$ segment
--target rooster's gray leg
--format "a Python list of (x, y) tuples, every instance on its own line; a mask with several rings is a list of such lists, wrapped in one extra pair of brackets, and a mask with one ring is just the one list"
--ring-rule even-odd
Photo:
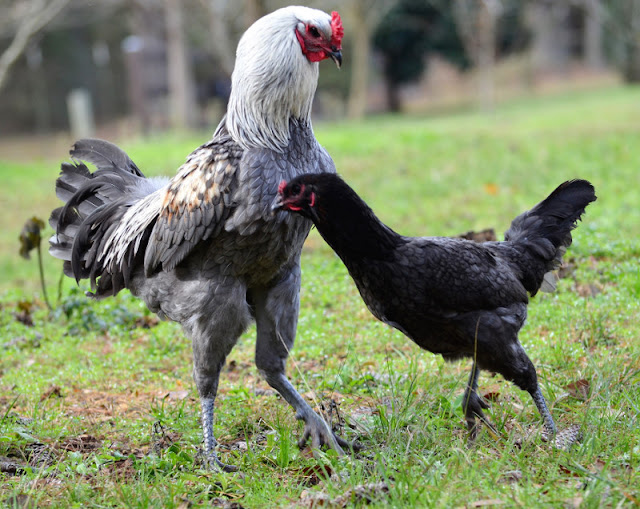
[(205, 460), (208, 466), (213, 469), (219, 469), (225, 472), (234, 472), (238, 470), (238, 467), (226, 464), (220, 461), (215, 450), (217, 443), (213, 431), (214, 398), (201, 398), (202, 423), (204, 447)]
[(328, 424), (306, 402), (288, 380), (285, 374), (285, 363), (294, 342), (299, 306), (300, 268), (299, 261), (272, 287), (251, 292), (257, 328), (256, 354), (255, 359), (257, 368), (265, 379), (296, 411), (296, 418), (305, 421), (305, 430), (299, 445), (303, 447), (309, 437), (313, 447), (318, 448), (325, 445), (343, 454), (342, 447), (349, 447), (348, 443), (335, 435)]
[(193, 353), (193, 376), (200, 396), (205, 460), (210, 469), (227, 471), (236, 471), (237, 467), (224, 464), (219, 460), (215, 448), (217, 444), (213, 431), (214, 404), (217, 393), (220, 373), (227, 356), (250, 321), (251, 317), (246, 298), (246, 287), (228, 279), (211, 284), (209, 292), (202, 292), (201, 315), (195, 320), (190, 320), (183, 325), (186, 333), (192, 339)]
[(477, 424), (477, 418), (483, 421), (490, 428), (495, 432), (493, 427), (485, 417), (483, 410), (489, 408), (489, 404), (477, 394), (478, 379), (480, 370), (474, 361), (471, 371), (468, 383), (463, 397), (462, 406), (464, 413), (471, 440), (475, 440), (478, 431)]

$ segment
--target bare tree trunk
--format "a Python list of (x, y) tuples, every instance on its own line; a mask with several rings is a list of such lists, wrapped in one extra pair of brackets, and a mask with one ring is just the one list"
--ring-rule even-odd
[(495, 105), (495, 58), (497, 6), (490, 6), (487, 1), (483, 1), (479, 7), (478, 18), (478, 41), (477, 64), (478, 96), (480, 107), (486, 111), (492, 111)]
[(562, 70), (569, 60), (569, 40), (566, 22), (569, 10), (569, 3), (563, 1), (553, 2), (534, 0), (529, 6), (529, 23), (533, 34), (532, 55), (534, 71)]
[(231, 76), (234, 67), (235, 53), (231, 43), (231, 36), (228, 29), (227, 15), (228, 7), (230, 0), (208, 0), (207, 5), (210, 19), (211, 45), (211, 49), (220, 68), (227, 76)]
[(362, 118), (366, 113), (369, 82), (369, 73), (371, 53), (371, 40), (374, 29), (396, 0), (351, 0), (349, 14), (349, 25), (358, 29), (350, 31), (352, 37), (348, 55), (352, 63), (351, 70), (351, 77), (347, 102), (347, 114), (349, 118)]
[(252, 24), (258, 19), (265, 15), (267, 11), (265, 5), (265, 0), (246, 0), (245, 17), (245, 23), (247, 28)]
[(627, 83), (640, 83), (640, 2), (636, 0), (632, 1), (630, 0), (627, 5), (627, 10), (628, 22), (631, 28), (627, 38), (626, 47), (626, 55), (625, 64), (623, 70), (624, 78)]
[(347, 114), (349, 118), (355, 119), (364, 117), (366, 112), (369, 75), (370, 50), (371, 28), (367, 22), (366, 15), (367, 8), (366, 3), (360, 0), (353, 0), (351, 12), (351, 23), (359, 29), (353, 31), (351, 42), (352, 45), (351, 52), (352, 61), (351, 70), (350, 90), (347, 103)]
[(476, 73), (478, 96), (478, 103), (483, 110), (490, 110), (494, 107), (495, 95), (494, 75), (496, 44), (496, 27), (501, 8), (499, 0), (455, 0), (454, 9), (455, 21), (466, 52), (473, 64)]
[(30, 41), (41, 29), (58, 15), (64, 8), (68, 4), (70, 0), (30, 0), (30, 4), (25, 14), (19, 22), (15, 35), (10, 44), (0, 56), (0, 91), (6, 83), (11, 66), (19, 59), (26, 49)]
[(47, 90), (48, 85), (46, 77), (42, 64), (42, 53), (39, 46), (32, 43), (27, 48), (25, 54), (29, 71), (29, 82), (31, 95), (31, 99), (34, 109), (36, 133), (42, 133), (48, 131), (51, 123), (51, 110)]
[(398, 113), (401, 111), (401, 107), (400, 92), (398, 84), (387, 78), (385, 81), (386, 90), (387, 108), (390, 112), (394, 113)]
[(195, 111), (192, 76), (187, 47), (184, 36), (181, 0), (165, 0), (167, 35), (167, 64), (169, 91), (169, 106), (171, 123), (174, 128), (186, 128), (194, 125)]
[(587, 65), (594, 68), (601, 68), (604, 62), (602, 44), (603, 22), (603, 11), (600, 0), (584, 0), (585, 18), (584, 45), (585, 50), (584, 59)]

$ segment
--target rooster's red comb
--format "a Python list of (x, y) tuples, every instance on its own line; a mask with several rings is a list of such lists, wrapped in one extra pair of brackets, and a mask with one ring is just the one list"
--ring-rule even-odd
[(279, 184), (278, 189), (278, 193), (282, 194), (284, 190), (285, 186), (286, 188), (287, 182), (284, 180), (282, 180)]
[(332, 33), (331, 44), (335, 46), (337, 49), (341, 49), (341, 43), (344, 33), (342, 22), (339, 14), (336, 10), (331, 13), (331, 23)]

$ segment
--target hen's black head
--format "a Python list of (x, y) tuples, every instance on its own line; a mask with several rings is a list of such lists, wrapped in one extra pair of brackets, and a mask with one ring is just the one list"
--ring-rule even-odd
[(288, 182), (283, 180), (279, 185), (278, 196), (273, 207), (274, 210), (284, 210), (294, 212), (311, 219), (315, 221), (318, 217), (317, 207), (323, 192), (331, 182), (335, 175), (329, 174), (306, 174), (297, 177)]

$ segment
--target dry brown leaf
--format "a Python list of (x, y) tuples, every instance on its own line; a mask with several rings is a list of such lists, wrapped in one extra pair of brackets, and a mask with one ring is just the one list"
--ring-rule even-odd
[(569, 393), (572, 397), (580, 400), (585, 401), (588, 399), (590, 391), (590, 382), (585, 379), (580, 379), (565, 386), (565, 388)]
[(485, 192), (490, 195), (493, 196), (497, 195), (499, 191), (499, 187), (497, 184), (493, 183), (485, 183), (483, 186)]
[(181, 401), (185, 399), (189, 396), (189, 391), (187, 390), (181, 390), (177, 391), (172, 391), (168, 393), (164, 396), (170, 400), (176, 400)]
[(60, 398), (64, 397), (62, 393), (62, 391), (60, 387), (54, 385), (45, 390), (40, 397), (40, 401), (43, 401), (52, 397), (56, 397)]

